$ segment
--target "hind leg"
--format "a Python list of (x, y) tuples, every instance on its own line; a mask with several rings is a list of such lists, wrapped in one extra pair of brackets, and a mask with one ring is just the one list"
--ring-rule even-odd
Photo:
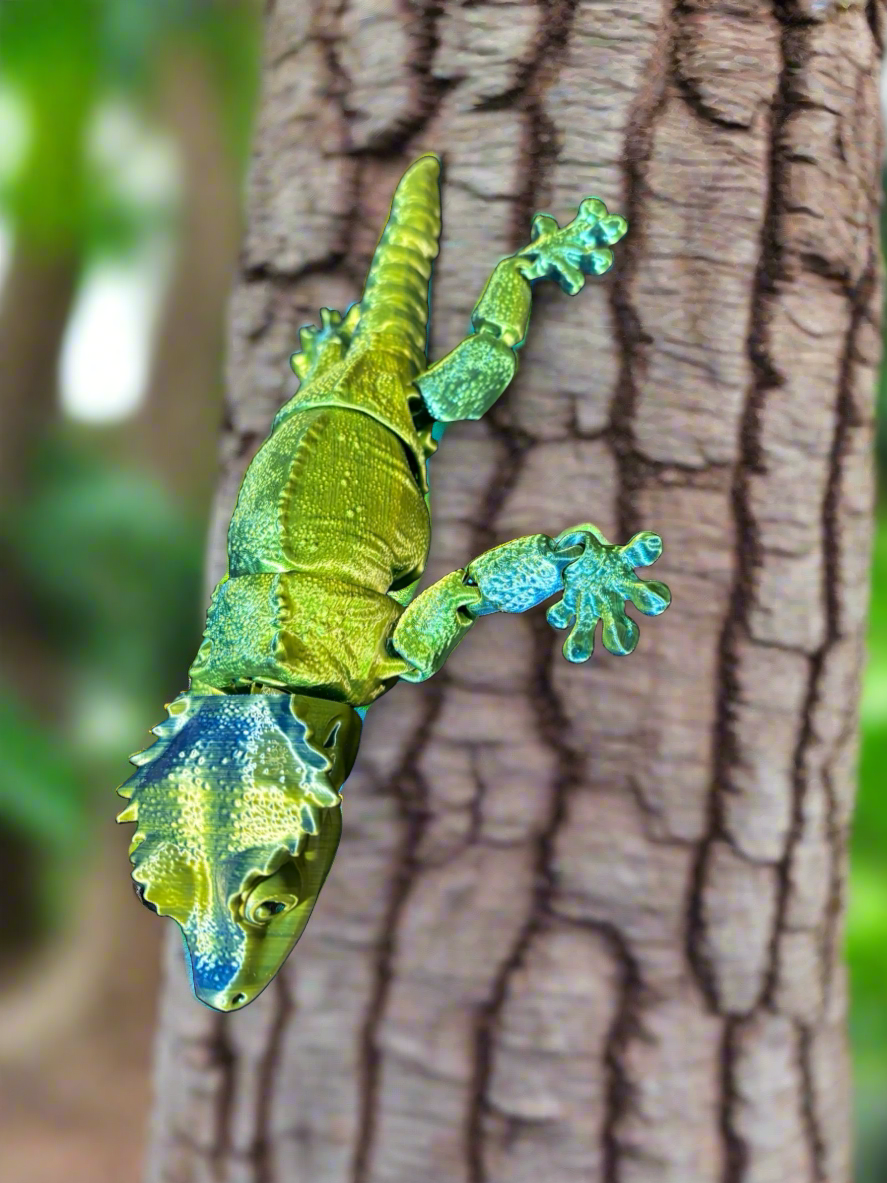
[(471, 333), (459, 345), (414, 380), (430, 418), (442, 422), (481, 418), (507, 388), (517, 369), (516, 351), (523, 344), (528, 329), (532, 298), (532, 286), (537, 280), (552, 279), (567, 293), (575, 296), (583, 287), (586, 274), (601, 275), (611, 266), (613, 257), (608, 247), (623, 237), (628, 225), (619, 215), (609, 215), (604, 203), (595, 197), (582, 201), (577, 216), (563, 229), (549, 215), (537, 214), (533, 221), (530, 244), (502, 261), (495, 267), (471, 316)]
[[(299, 378), (302, 385), (319, 377), (343, 360), (359, 323), (361, 312), (360, 305), (356, 303), (350, 306), (344, 316), (335, 309), (320, 308), (321, 328), (311, 325), (303, 326), (299, 331), (301, 350), (293, 353), (289, 359), (292, 370)], [(301, 402), (295, 398), (287, 401), (278, 411), (272, 423), (271, 435)]]

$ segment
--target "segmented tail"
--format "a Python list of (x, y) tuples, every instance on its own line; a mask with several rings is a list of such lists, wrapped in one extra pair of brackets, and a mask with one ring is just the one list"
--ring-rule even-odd
[(425, 354), (429, 308), (429, 286), (432, 264), (438, 253), (441, 224), (439, 175), (440, 162), (437, 156), (429, 154), (418, 158), (402, 177), (395, 192), (388, 219), (373, 257), (364, 288), (355, 340), (370, 334), (383, 334), (392, 338), (392, 345), (402, 349), (418, 373), (427, 365)]

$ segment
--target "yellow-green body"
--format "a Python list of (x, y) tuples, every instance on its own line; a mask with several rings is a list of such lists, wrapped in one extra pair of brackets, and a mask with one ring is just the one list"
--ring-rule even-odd
[(307, 334), (307, 350), (292, 360), (302, 380), (299, 390), (277, 413), (269, 437), (249, 465), (228, 534), (228, 573), (213, 594), (203, 646), (190, 672), (194, 686), (226, 690), (258, 682), (270, 687), (310, 693), (364, 707), (390, 687), (407, 666), (388, 652), (387, 641), (403, 608), (390, 594), (417, 582), (423, 571), (431, 539), (426, 496), (426, 460), (435, 448), (427, 415), (417, 424), (413, 413), (419, 406), (413, 382), (427, 364), (424, 351), (428, 285), (440, 234), (438, 160), (427, 156), (416, 163), (401, 183), (361, 301), (343, 320), (327, 310), (322, 331)]
[(399, 678), (419, 682), (435, 673), (478, 618), (494, 611), (521, 612), (562, 591), (547, 617), (555, 627), (570, 629), (563, 653), (572, 662), (589, 658), (599, 620), (606, 648), (628, 654), (637, 642), (637, 625), (623, 612), (626, 598), (652, 616), (668, 607), (668, 588), (633, 573), (659, 557), (659, 537), (643, 532), (622, 547), (609, 544), (589, 522), (554, 537), (533, 535), (496, 547), (413, 598), (431, 542), (425, 465), (436, 448), (435, 424), (480, 417), (508, 387), (527, 331), (534, 282), (551, 277), (570, 295), (581, 290), (585, 275), (606, 272), (626, 224), (594, 197), (581, 202), (578, 216), (562, 230), (547, 214), (535, 216), (531, 244), (498, 263), (473, 311), (471, 334), (437, 364), (426, 361), (429, 280), (440, 234), (439, 160), (426, 155), (401, 179), (359, 303), (345, 314), (321, 309), (322, 329), (302, 329), (302, 351), (290, 359), (301, 386), (280, 411), (244, 478), (228, 534), (228, 571), (213, 593), (203, 642), (190, 671), (190, 689), (174, 701), (152, 747), (132, 758), (138, 770), (119, 791), (132, 802), (119, 819), (138, 822), (131, 849), (136, 888), (146, 905), (177, 920), (184, 935), (195, 994), (220, 1011), (244, 1006), (270, 982), (303, 931), (335, 855), (341, 829), (341, 788), (356, 756), (364, 710)]
[[(387, 593), (414, 584), (423, 571), (431, 535), (428, 508), (402, 440), (379, 421), (357, 410), (330, 406), (292, 411), (277, 427), (254, 459), (245, 478), (230, 529), (228, 577), (215, 589), (208, 616), (206, 639), (191, 670), (192, 684), (224, 690), (257, 682), (284, 689), (318, 694), (357, 706), (367, 705), (392, 685), (406, 666), (387, 651), (387, 641), (403, 608)], [(340, 381), (346, 388), (371, 358), (342, 363)]]

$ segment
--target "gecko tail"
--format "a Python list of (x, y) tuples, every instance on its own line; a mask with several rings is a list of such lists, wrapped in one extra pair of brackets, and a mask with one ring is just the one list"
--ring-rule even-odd
[(429, 312), (429, 288), (433, 261), (438, 253), (441, 228), (440, 161), (436, 155), (428, 154), (418, 158), (401, 178), (394, 195), (388, 219), (374, 254), (364, 287), (355, 339), (371, 334), (390, 336), (393, 344), (405, 352), (418, 374), (427, 365), (425, 353)]

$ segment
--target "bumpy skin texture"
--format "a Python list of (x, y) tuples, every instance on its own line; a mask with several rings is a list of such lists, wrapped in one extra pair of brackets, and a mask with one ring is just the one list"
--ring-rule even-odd
[(149, 907), (181, 925), (196, 997), (220, 1011), (243, 1007), (268, 984), (300, 937), (335, 855), (341, 829), (341, 788), (354, 761), (365, 709), (399, 679), (421, 681), (436, 672), (478, 617), (494, 612), (522, 612), (562, 591), (547, 617), (552, 626), (570, 630), (563, 650), (569, 661), (590, 657), (599, 620), (606, 649), (627, 655), (637, 644), (637, 626), (623, 611), (627, 599), (648, 616), (663, 612), (671, 599), (664, 584), (640, 579), (633, 571), (658, 559), (662, 542), (644, 531), (624, 546), (610, 545), (591, 523), (572, 527), (554, 539), (538, 534), (497, 546), (413, 598), (431, 542), (426, 467), (444, 423), (483, 416), (510, 383), (528, 327), (533, 283), (549, 277), (571, 296), (613, 263), (609, 246), (625, 233), (626, 223), (593, 197), (581, 202), (577, 217), (563, 229), (547, 214), (534, 217), (530, 245), (497, 264), (472, 314), (471, 335), (431, 367), (425, 356), (429, 283), (440, 234), (439, 160), (425, 155), (406, 172), (398, 188), (360, 300), (344, 315), (322, 308), (321, 327), (301, 330), (302, 350), (290, 360), (301, 386), (276, 416), (269, 436), (244, 477), (228, 536), (228, 571), (212, 595), (203, 644), (190, 670), (190, 689), (168, 706), (169, 719), (154, 730), (158, 742), (132, 758), (137, 772), (117, 791), (131, 802), (118, 820), (138, 823), (130, 851), (137, 893)]

